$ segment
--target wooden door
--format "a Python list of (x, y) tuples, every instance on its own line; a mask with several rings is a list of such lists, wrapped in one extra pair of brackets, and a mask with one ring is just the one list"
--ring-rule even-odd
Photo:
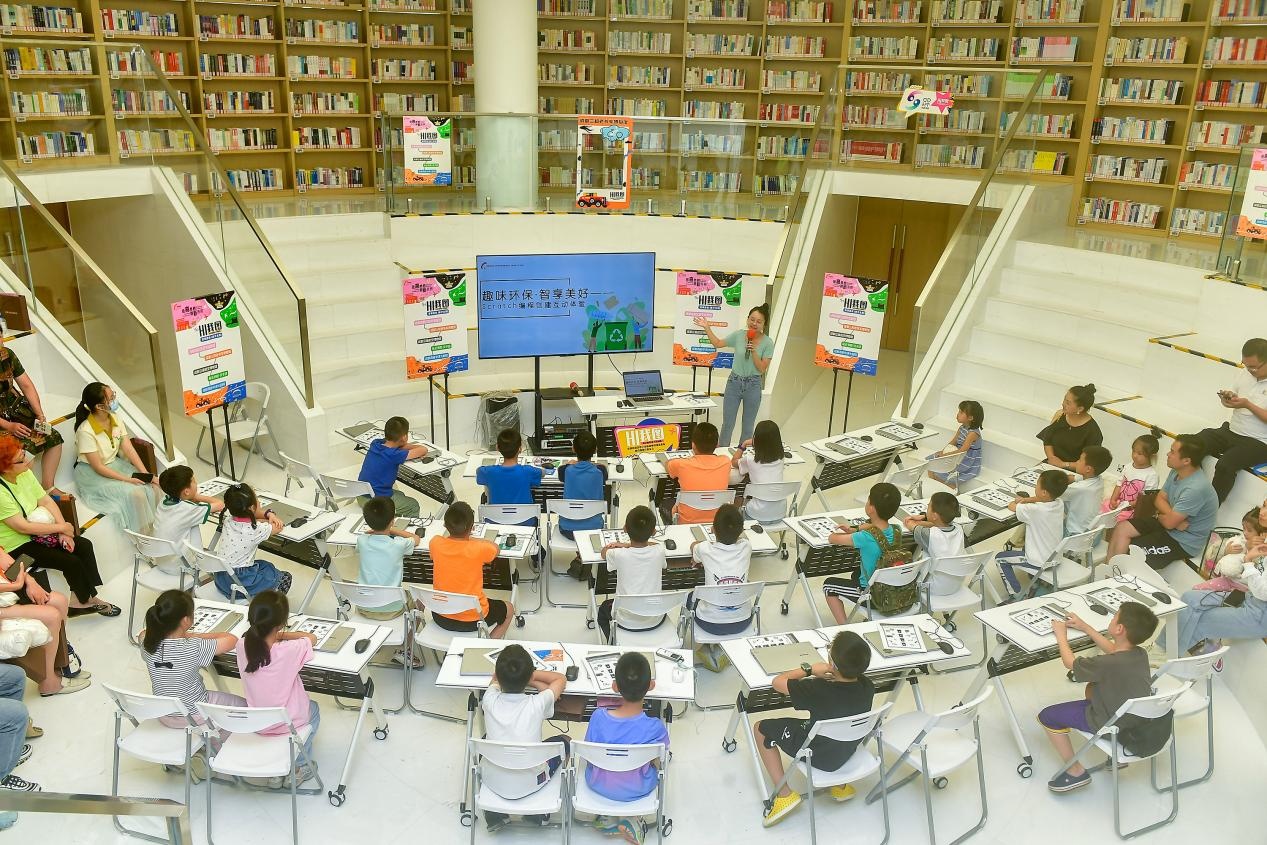
[(859, 197), (851, 273), (856, 276), (887, 280), (891, 281), (904, 204), (903, 200), (863, 196)]
[(885, 349), (908, 350), (915, 305), (945, 249), (963, 211), (962, 207), (948, 204), (908, 201), (903, 204), (894, 262), (895, 271), (891, 281), (888, 308), (881, 343)]

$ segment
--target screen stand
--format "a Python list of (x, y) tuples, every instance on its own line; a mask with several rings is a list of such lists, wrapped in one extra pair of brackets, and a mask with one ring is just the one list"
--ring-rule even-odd
[(533, 437), (538, 436), (542, 426), (542, 410), (540, 360), (540, 356), (534, 356), (534, 424)]
[(587, 355), (587, 384), (588, 396), (594, 396), (594, 355)]

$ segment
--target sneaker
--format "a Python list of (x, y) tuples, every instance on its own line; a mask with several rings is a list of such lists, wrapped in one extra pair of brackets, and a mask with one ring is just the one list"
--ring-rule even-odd
[(780, 821), (799, 806), (803, 799), (799, 793), (792, 792), (784, 796), (776, 796), (764, 815), (763, 826), (770, 827)]
[(20, 751), (19, 757), (15, 765), (15, 767), (24, 763), (32, 756), (33, 748), (30, 744), (24, 744)]
[(37, 784), (26, 780), (14, 774), (11, 774), (0, 780), (0, 789), (29, 792), (41, 791), (41, 787)]
[(847, 801), (855, 797), (856, 792), (853, 786), (849, 784), (831, 787), (830, 792), (832, 798), (838, 802), (842, 802)]
[(9, 811), (0, 812), (0, 831), (6, 830), (10, 828), (16, 823), (18, 816), (17, 812)]
[(603, 819), (595, 819), (595, 826), (598, 831), (610, 836), (619, 836), (632, 845), (642, 845), (644, 838), (644, 828), (640, 820), (622, 817), (606, 824)]
[(1091, 782), (1091, 774), (1085, 770), (1081, 775), (1073, 776), (1066, 772), (1061, 773), (1048, 782), (1049, 791), (1060, 793), (1068, 792), (1087, 785)]
[(485, 811), (484, 814), (486, 829), (489, 833), (494, 833), (508, 826), (510, 822), (510, 817), (505, 814)]
[(49, 693), (40, 693), (41, 697), (50, 697), (60, 695), (72, 694), (86, 688), (90, 685), (91, 681), (81, 676), (79, 677), (65, 680), (60, 689), (55, 692)]
[[(317, 767), (315, 762), (298, 765), (294, 777), (296, 780), (296, 788), (301, 787), (309, 781), (317, 777)], [(284, 782), (285, 788), (290, 789), (290, 778), (286, 778)]]

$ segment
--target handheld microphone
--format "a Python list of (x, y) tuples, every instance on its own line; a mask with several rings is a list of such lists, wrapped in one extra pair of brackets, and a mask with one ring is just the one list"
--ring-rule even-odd
[[(755, 338), (757, 333), (755, 329), (749, 328), (747, 332), (747, 340), (750, 344)], [(746, 349), (747, 354), (751, 356), (753, 350)]]

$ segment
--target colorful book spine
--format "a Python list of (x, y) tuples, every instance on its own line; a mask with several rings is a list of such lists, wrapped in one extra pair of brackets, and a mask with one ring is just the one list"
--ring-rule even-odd
[(1088, 166), (1088, 174), (1094, 178), (1121, 181), (1141, 182), (1159, 184), (1163, 181), (1167, 162), (1166, 158), (1140, 158), (1128, 156), (1098, 155), (1091, 157)]
[(1081, 213), (1079, 217), (1080, 222), (1110, 223), (1151, 229), (1155, 229), (1162, 210), (1160, 205), (1135, 201), (1119, 200), (1106, 197), (1085, 197), (1082, 201)]

